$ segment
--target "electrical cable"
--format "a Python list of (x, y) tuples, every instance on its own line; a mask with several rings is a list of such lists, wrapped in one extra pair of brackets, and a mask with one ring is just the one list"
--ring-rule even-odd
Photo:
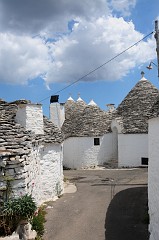
[[(132, 45), (121, 52), (112, 58), (96, 68), (84, 75), (70, 84), (54, 93), (53, 95), (55, 95), (61, 92), (66, 89), (75, 84), (89, 75), (96, 71), (104, 66), (118, 57), (130, 49), (135, 46), (148, 37), (154, 33), (155, 32), (152, 32), (148, 34), (144, 37)], [(51, 95), (49, 95), (49, 96), (45, 98), (40, 101), (39, 102), (39, 103), (46, 100), (46, 99), (50, 98)]]

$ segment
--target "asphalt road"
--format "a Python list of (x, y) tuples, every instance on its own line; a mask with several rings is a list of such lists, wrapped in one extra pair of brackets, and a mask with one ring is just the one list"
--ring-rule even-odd
[(69, 194), (64, 194), (58, 201), (48, 204), (53, 208), (48, 208), (46, 217), (47, 221), (45, 225), (46, 230), (44, 236), (44, 240), (148, 240), (148, 226), (143, 223), (146, 211), (147, 195), (147, 169), (134, 169), (132, 170), (88, 170), (78, 171), (72, 170), (64, 171), (65, 179), (67, 179), (71, 182), (75, 183), (77, 187), (77, 192)]

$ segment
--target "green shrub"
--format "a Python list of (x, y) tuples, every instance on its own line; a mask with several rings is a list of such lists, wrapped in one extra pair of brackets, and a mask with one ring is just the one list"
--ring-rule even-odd
[(32, 225), (32, 229), (34, 229), (37, 233), (38, 236), (42, 236), (44, 233), (44, 228), (45, 218), (46, 212), (44, 208), (45, 207), (40, 207), (37, 213), (36, 212), (32, 219), (31, 223)]
[(17, 227), (20, 221), (20, 220), (24, 219), (29, 221), (33, 215), (36, 209), (37, 209), (36, 204), (34, 201), (34, 200), (31, 195), (26, 194), (26, 195), (18, 197), (20, 198), (11, 199), (5, 202), (4, 203), (1, 209), (0, 220), (0, 234), (3, 235), (8, 235), (12, 233)]
[(8, 216), (18, 216), (22, 219), (24, 219), (24, 218), (28, 220), (34, 213), (37, 207), (36, 208), (36, 204), (33, 199), (31, 195), (27, 195), (22, 196), (21, 197), (9, 200), (6, 202), (5, 202), (3, 207), (2, 210), (3, 215)]

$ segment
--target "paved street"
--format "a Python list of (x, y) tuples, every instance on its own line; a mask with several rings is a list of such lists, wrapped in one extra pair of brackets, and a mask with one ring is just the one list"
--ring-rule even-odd
[(64, 171), (65, 179), (76, 184), (77, 188), (77, 192), (73, 193), (65, 194), (57, 201), (49, 204), (52, 208), (47, 209), (47, 214), (46, 231), (44, 236), (44, 240), (144, 240), (148, 239), (148, 234), (147, 225), (143, 223), (146, 210), (147, 194), (147, 169), (137, 169), (127, 170), (88, 170), (78, 171), (72, 170)]

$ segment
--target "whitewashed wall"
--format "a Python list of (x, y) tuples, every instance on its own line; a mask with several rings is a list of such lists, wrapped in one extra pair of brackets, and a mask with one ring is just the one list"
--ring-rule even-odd
[(38, 204), (39, 205), (44, 202), (47, 201), (55, 199), (53, 198), (59, 196), (63, 193), (63, 155), (62, 144), (44, 144), (46, 145), (42, 146), (36, 150), (35, 148), (31, 155), (32, 162), (31, 160), (29, 167), (28, 176), (30, 175), (29, 184), (29, 191), (31, 188), (32, 194)]
[(40, 200), (44, 201), (53, 200), (54, 197), (57, 196), (61, 195), (63, 192), (63, 153), (62, 148), (63, 148), (62, 144), (54, 145), (56, 144), (48, 144), (44, 146), (46, 147), (41, 151), (41, 159), (40, 163), (41, 171), (41, 181), (40, 179), (41, 187), (42, 199)]
[[(28, 146), (30, 149), (19, 156), (7, 157), (5, 158), (9, 160), (2, 159), (4, 167), (3, 172), (15, 180), (12, 183), (12, 188), (15, 196), (19, 196), (28, 193), (32, 195), (39, 206), (43, 201), (52, 200), (55, 196), (59, 196), (63, 191), (63, 144), (51, 144), (39, 143), (38, 141), (30, 142), (26, 142), (24, 137), (24, 146)], [(30, 130), (36, 134), (43, 134), (43, 116), (42, 109), (41, 105), (33, 104), (19, 104), (16, 116), (16, 121), (23, 126), (26, 130)], [(4, 180), (0, 182), (0, 186), (6, 185)], [(2, 164), (0, 160), (0, 166)]]
[(40, 203), (41, 199), (41, 194), (40, 183), (41, 179), (40, 164), (40, 152), (41, 146), (39, 146), (36, 142), (36, 145), (32, 146), (32, 151), (27, 155), (16, 156), (14, 157), (8, 158), (6, 166), (4, 168), (5, 175), (9, 176), (9, 177), (14, 179), (15, 180), (11, 182), (12, 186), (13, 194), (15, 197), (23, 195), (27, 193), (32, 195), (37, 203)]
[(76, 169), (91, 167), (99, 165), (101, 165), (105, 162), (107, 162), (112, 159), (113, 153), (113, 140), (112, 133), (107, 133), (109, 134), (106, 134), (102, 137), (100, 137), (100, 145), (94, 146), (94, 137), (71, 137), (65, 140), (64, 145), (64, 166), (69, 168)]
[(38, 204), (38, 205), (40, 204), (42, 199), (41, 182), (41, 168), (40, 164), (41, 154), (40, 155), (41, 148), (44, 146), (39, 145), (35, 144), (37, 145), (34, 145), (32, 150), (28, 157), (27, 164), (24, 165), (24, 170), (26, 173), (26, 180), (25, 178), (26, 186), (26, 191), (33, 196), (35, 200)]
[(116, 127), (113, 127), (112, 132), (112, 145), (113, 149), (112, 152), (113, 154), (112, 159), (116, 161), (118, 161), (118, 131)]
[(34, 132), (36, 134), (42, 134), (44, 133), (43, 129), (44, 129), (43, 121), (43, 117), (42, 106), (39, 104), (22, 104), (18, 105), (18, 110), (16, 114), (16, 122), (22, 125), (26, 130), (30, 130)]
[(149, 141), (149, 158), (148, 177), (148, 195), (149, 209), (150, 223), (149, 227), (150, 235), (150, 240), (155, 240), (159, 239), (159, 116), (158, 118), (154, 118), (149, 120), (149, 131), (148, 135)]
[[(63, 193), (63, 157), (62, 144), (48, 144), (44, 146), (36, 144), (34, 145), (30, 154), (28, 155), (24, 155), (20, 157), (12, 157), (8, 164), (4, 168), (5, 175), (15, 179), (12, 182), (12, 189), (15, 197), (23, 195), (27, 193), (32, 195), (38, 205), (39, 205), (45, 201), (52, 200)], [(3, 182), (0, 180), (0, 186), (3, 186)], [(5, 157), (4, 160), (5, 162)], [(5, 181), (4, 184), (5, 186)]]
[(120, 167), (124, 166), (126, 167), (141, 166), (141, 158), (143, 157), (147, 158), (148, 156), (148, 134), (118, 134), (118, 166)]
[(50, 106), (50, 119), (57, 127), (61, 128), (62, 124), (64, 123), (65, 117), (65, 113), (64, 104), (61, 104), (57, 102), (53, 103), (51, 103)]

